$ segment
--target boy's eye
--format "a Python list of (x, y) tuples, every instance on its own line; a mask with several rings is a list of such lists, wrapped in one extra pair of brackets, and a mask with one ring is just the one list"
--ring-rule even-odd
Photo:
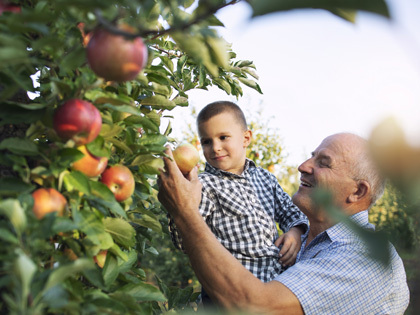
[(201, 141), (201, 145), (206, 145), (210, 144), (210, 140), (201, 140), (200, 143)]
[(229, 136), (220, 136), (220, 140), (226, 140), (228, 137)]

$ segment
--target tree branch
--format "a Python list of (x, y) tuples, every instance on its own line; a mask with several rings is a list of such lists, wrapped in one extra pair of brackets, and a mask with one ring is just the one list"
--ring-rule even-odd
[(103, 17), (99, 9), (95, 9), (94, 13), (100, 24), (109, 32), (114, 34), (123, 36), (128, 39), (133, 39), (137, 37), (141, 37), (143, 38), (151, 36), (155, 38), (175, 31), (181, 31), (186, 29), (206, 19), (221, 9), (230, 5), (233, 5), (237, 3), (242, 0), (232, 0), (231, 2), (225, 3), (215, 7), (211, 8), (206, 12), (196, 17), (190, 21), (182, 25), (177, 26), (166, 29), (155, 31), (157, 30), (142, 30), (136, 33), (131, 33), (120, 29), (110, 22)]

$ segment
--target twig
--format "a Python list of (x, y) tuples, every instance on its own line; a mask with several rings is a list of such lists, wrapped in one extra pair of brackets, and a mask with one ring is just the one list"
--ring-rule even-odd
[(209, 9), (208, 11), (196, 17), (190, 21), (182, 25), (177, 26), (166, 29), (155, 31), (157, 30), (142, 30), (136, 33), (131, 33), (120, 29), (104, 18), (101, 13), (99, 9), (95, 9), (94, 13), (96, 17), (99, 22), (105, 29), (114, 34), (123, 36), (128, 39), (133, 39), (137, 37), (141, 37), (143, 38), (151, 36), (155, 38), (171, 32), (184, 30), (206, 19), (221, 9), (230, 5), (235, 4), (242, 0), (232, 0), (231, 2), (222, 4)]

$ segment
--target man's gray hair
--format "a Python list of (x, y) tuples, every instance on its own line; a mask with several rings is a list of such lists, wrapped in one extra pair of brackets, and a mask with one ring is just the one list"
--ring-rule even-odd
[(354, 157), (355, 156), (352, 167), (353, 173), (353, 178), (356, 180), (366, 180), (370, 184), (372, 192), (371, 201), (369, 208), (373, 206), (382, 196), (384, 192), (386, 184), (386, 179), (381, 173), (371, 156), (367, 140), (359, 136), (355, 135), (360, 142), (360, 152), (355, 153)]

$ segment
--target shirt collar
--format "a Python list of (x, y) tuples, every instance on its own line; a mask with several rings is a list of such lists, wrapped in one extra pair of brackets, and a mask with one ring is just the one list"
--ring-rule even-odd
[(245, 163), (244, 170), (241, 175), (239, 175), (226, 171), (224, 171), (214, 167), (207, 162), (206, 161), (205, 167), (205, 171), (211, 174), (216, 175), (221, 175), (235, 177), (245, 177), (246, 174), (251, 174), (256, 170), (256, 166), (254, 162), (250, 159), (246, 158)]
[[(332, 241), (342, 238), (344, 234), (345, 235), (356, 237), (358, 236), (355, 233), (347, 224), (343, 222), (339, 222), (325, 231), (325, 232)], [(364, 210), (353, 215), (348, 218), (358, 225), (365, 228), (374, 230), (374, 226), (368, 222), (368, 210)]]

